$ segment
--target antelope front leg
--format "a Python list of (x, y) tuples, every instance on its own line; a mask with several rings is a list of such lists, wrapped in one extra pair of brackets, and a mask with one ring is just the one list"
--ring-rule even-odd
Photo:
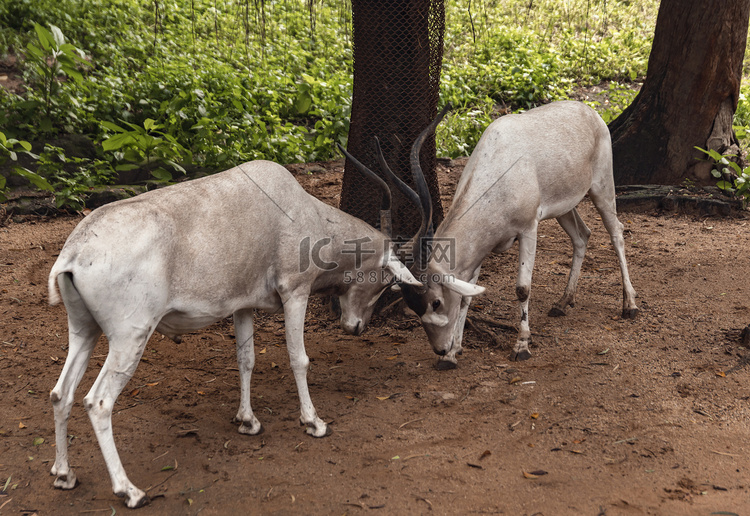
[(298, 391), (300, 402), (301, 412), (300, 423), (307, 426), (306, 432), (315, 437), (324, 437), (331, 434), (330, 428), (317, 415), (310, 396), (307, 381), (307, 373), (309, 365), (309, 360), (304, 347), (304, 324), (307, 302), (307, 296), (303, 297), (293, 297), (284, 302), (284, 311), (287, 347), (291, 365)]
[(533, 229), (519, 236), (519, 268), (516, 291), (520, 307), (520, 322), (518, 334), (518, 338), (513, 351), (510, 356), (510, 359), (515, 361), (526, 360), (530, 358), (531, 354), (528, 347), (531, 340), (528, 309), (532, 275), (534, 265), (536, 245), (536, 223)]
[(257, 435), (263, 432), (263, 428), (258, 419), (254, 416), (251, 406), (251, 377), (255, 361), (254, 345), (253, 310), (239, 310), (233, 316), (236, 336), (237, 354), (240, 382), (240, 406), (233, 422), (240, 422), (239, 433), (250, 435)]
[[(448, 353), (444, 356), (440, 357), (436, 366), (438, 370), (444, 370), (455, 369), (457, 366), (457, 360), (456, 356), (462, 354), (463, 350), (462, 345), (463, 334), (469, 306), (473, 298), (471, 297), (462, 297), (459, 314), (454, 330), (452, 346)], [(481, 267), (477, 267), (469, 283), (476, 284), (479, 276)]]

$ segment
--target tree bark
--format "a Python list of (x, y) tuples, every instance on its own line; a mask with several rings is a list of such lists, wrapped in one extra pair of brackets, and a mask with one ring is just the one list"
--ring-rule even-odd
[[(419, 134), (436, 116), (443, 41), (444, 19), (443, 0), (352, 0), (353, 23), (354, 77), (351, 122), (347, 150), (358, 160), (383, 177), (373, 150), (373, 137), (379, 137), (386, 160), (396, 175), (413, 187), (409, 161), (410, 148)], [(344, 174), (340, 208), (378, 227), (380, 194), (369, 179), (363, 178), (347, 160)], [(420, 222), (417, 207), (412, 205), (393, 187), (393, 236), (407, 238), (417, 232)], [(433, 135), (425, 143), (421, 152), (423, 170), (433, 198), (433, 222), (437, 227), (443, 216), (436, 174), (435, 140)]]
[(687, 179), (700, 184), (710, 184), (715, 181), (710, 174), (712, 165), (696, 147), (713, 149), (721, 153), (739, 154), (738, 141), (732, 129), (732, 119), (737, 106), (750, 12), (750, 0), (661, 0), (646, 79), (641, 90), (631, 105), (609, 125), (613, 146), (614, 174), (616, 184), (678, 184)]

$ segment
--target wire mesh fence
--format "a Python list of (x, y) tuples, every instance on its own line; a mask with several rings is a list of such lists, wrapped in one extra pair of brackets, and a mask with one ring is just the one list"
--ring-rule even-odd
[[(420, 133), (436, 117), (445, 24), (444, 0), (352, 0), (354, 63), (354, 78), (351, 123), (347, 149), (352, 155), (382, 177), (373, 146), (374, 136), (379, 138), (387, 162), (396, 175), (413, 187), (409, 161), (411, 146)], [(347, 159), (340, 204), (341, 209), (377, 227), (379, 217), (380, 195), (378, 189), (368, 180), (360, 175)], [(416, 233), (420, 224), (419, 212), (397, 189), (393, 189), (393, 238), (406, 239)], [(433, 199), (433, 224), (437, 227), (443, 216), (436, 171), (435, 137), (431, 135), (421, 150), (421, 163)]]

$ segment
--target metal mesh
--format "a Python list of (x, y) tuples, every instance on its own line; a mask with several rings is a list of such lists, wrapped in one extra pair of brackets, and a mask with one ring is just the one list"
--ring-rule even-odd
[[(385, 158), (393, 172), (413, 188), (409, 159), (411, 147), (421, 131), (430, 123), (437, 113), (445, 21), (444, 0), (352, 0), (354, 63), (353, 100), (350, 131), (347, 150), (356, 158), (383, 178), (373, 148), (373, 137), (379, 137)], [(340, 208), (378, 228), (379, 222), (380, 191), (369, 180), (361, 176), (347, 159), (345, 168)], [(416, 234), (420, 224), (418, 209), (407, 201), (397, 189), (393, 188), (393, 238), (408, 238)], [(431, 135), (422, 147), (421, 163), (433, 200), (433, 224), (437, 227), (443, 216), (437, 180), (435, 138)]]

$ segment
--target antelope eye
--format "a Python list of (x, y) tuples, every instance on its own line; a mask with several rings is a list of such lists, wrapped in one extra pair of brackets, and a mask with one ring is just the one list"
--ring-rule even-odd
[(432, 301), (432, 307), (433, 311), (436, 311), (440, 305), (441, 303), (439, 299)]

